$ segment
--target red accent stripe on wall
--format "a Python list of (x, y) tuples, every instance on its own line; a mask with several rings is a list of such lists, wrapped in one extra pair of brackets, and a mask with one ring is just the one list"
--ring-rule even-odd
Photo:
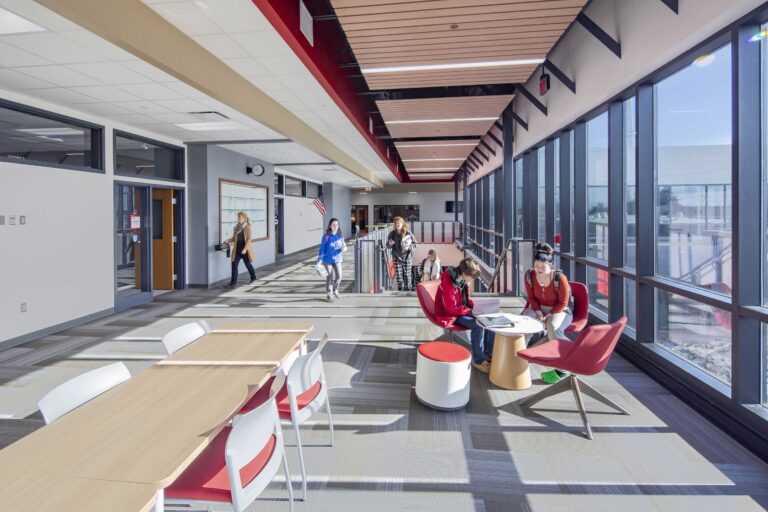
[[(299, 29), (299, 0), (252, 0), (302, 62), (377, 153), (400, 182), (409, 181), (396, 167), (396, 158), (386, 156), (386, 146), (381, 140), (370, 134), (368, 130), (369, 116), (368, 112), (369, 106), (356, 92), (350, 78), (345, 75), (345, 70), (339, 67), (344, 54), (344, 44), (335, 21), (320, 21), (314, 23), (314, 46), (310, 45)], [(380, 121), (374, 118), (374, 123)]]

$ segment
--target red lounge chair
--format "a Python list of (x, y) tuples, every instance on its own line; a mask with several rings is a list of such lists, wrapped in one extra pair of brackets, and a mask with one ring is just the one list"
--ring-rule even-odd
[(440, 280), (436, 280), (418, 284), (416, 289), (417, 295), (421, 308), (428, 320), (435, 325), (448, 331), (451, 341), (453, 341), (453, 331), (465, 331), (466, 329), (462, 327), (454, 325), (448, 325), (448, 322), (440, 321), (435, 314), (435, 299), (440, 284)]
[(536, 364), (571, 372), (567, 377), (535, 394), (518, 401), (519, 406), (530, 406), (544, 399), (570, 389), (574, 394), (586, 431), (586, 437), (591, 440), (593, 436), (580, 391), (627, 416), (629, 413), (580, 379), (577, 375), (593, 375), (602, 371), (606, 366), (627, 321), (625, 316), (614, 323), (590, 326), (582, 331), (574, 342), (566, 340), (553, 340), (517, 353), (518, 357)]

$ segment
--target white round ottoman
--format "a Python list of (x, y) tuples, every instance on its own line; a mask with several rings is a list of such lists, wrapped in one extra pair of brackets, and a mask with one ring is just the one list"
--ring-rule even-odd
[(465, 348), (456, 344), (445, 342), (436, 341), (422, 344), (418, 350), (417, 356), (415, 393), (421, 403), (432, 408), (442, 410), (452, 410), (464, 408), (469, 401), (471, 366), (471, 353)]

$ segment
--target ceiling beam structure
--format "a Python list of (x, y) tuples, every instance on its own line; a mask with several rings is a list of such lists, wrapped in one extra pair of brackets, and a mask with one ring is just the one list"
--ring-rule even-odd
[(679, 14), (679, 9), (678, 0), (661, 0), (664, 4), (676, 14)]
[(576, 86), (575, 82), (568, 77), (563, 71), (548, 59), (543, 62), (543, 67), (550, 71), (551, 73), (573, 93), (576, 94)]
[(621, 44), (606, 32), (596, 23), (581, 11), (576, 17), (576, 21), (581, 25), (600, 42), (620, 59), (621, 59)]

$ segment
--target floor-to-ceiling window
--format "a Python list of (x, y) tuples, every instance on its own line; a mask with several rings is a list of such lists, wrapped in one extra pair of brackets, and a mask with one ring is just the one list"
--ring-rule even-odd
[(538, 241), (545, 241), (546, 235), (546, 217), (545, 213), (546, 199), (545, 189), (546, 175), (545, 147), (542, 145), (537, 151), (537, 163), (538, 185), (538, 220), (537, 224), (538, 228), (538, 232), (534, 237)]
[[(623, 102), (623, 141), (624, 199), (624, 233), (625, 241), (623, 245), (624, 253), (624, 266), (634, 271), (636, 258), (636, 162), (636, 99), (633, 97)], [(636, 326), (636, 281), (624, 278), (624, 312), (628, 319), (628, 327), (633, 331)]]
[(524, 209), (523, 192), (523, 158), (518, 158), (514, 163), (515, 200), (515, 234), (518, 238), (523, 236)]
[(727, 45), (717, 51), (701, 56), (692, 64), (655, 85), (656, 182), (656, 229), (658, 240), (656, 252), (657, 275), (681, 281), (727, 295), (731, 294), (732, 235), (731, 168), (732, 155), (731, 130), (731, 46)]
[(587, 122), (587, 256), (601, 260), (608, 260), (608, 116), (606, 112)]

